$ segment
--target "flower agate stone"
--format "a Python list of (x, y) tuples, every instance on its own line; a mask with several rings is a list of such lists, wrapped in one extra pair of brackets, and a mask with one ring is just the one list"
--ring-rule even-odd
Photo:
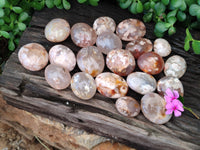
[(47, 39), (48, 40), (52, 42), (61, 42), (65, 40), (66, 40), (70, 33), (70, 27), (69, 23), (66, 20), (58, 18), (52, 20), (46, 25), (45, 30), (45, 36)]
[(158, 74), (163, 70), (164, 66), (164, 62), (162, 57), (156, 53), (154, 52), (147, 52), (149, 53), (145, 53), (140, 56), (137, 61), (137, 63), (140, 69), (145, 72), (152, 75)]
[(115, 31), (116, 25), (115, 21), (111, 18), (106, 16), (102, 17), (100, 17), (95, 20), (93, 24), (93, 28), (96, 32), (97, 35), (99, 35), (104, 32), (109, 30), (113, 32)]
[(172, 90), (176, 90), (180, 93), (178, 94), (182, 96), (184, 95), (184, 91), (183, 86), (181, 82), (178, 78), (174, 77), (164, 77), (160, 79), (157, 83), (157, 89), (158, 93), (162, 96), (164, 96), (166, 90), (169, 88)]
[(143, 37), (146, 33), (146, 28), (143, 22), (139, 20), (135, 19), (126, 19), (119, 23), (116, 29), (116, 32), (117, 34), (120, 38), (121, 39), (125, 41), (132, 41), (137, 39), (138, 38)]
[(72, 90), (75, 95), (81, 99), (86, 100), (90, 99), (95, 95), (96, 91), (96, 85), (94, 80), (92, 76), (87, 73), (83, 72), (80, 72), (76, 73), (72, 76), (71, 85)]
[(74, 68), (76, 64), (76, 59), (74, 54), (71, 49), (70, 49), (67, 47), (63, 45), (59, 44), (60, 45), (56, 45), (51, 48), (49, 52), (49, 56), (50, 62), (51, 64), (55, 64), (64, 68), (68, 70), (68, 71), (72, 71)]
[(130, 117), (134, 117), (138, 115), (140, 111), (140, 106), (138, 102), (133, 98), (128, 96), (124, 96), (126, 97), (122, 97), (118, 98), (115, 105), (119, 113), (125, 116)]
[(122, 47), (122, 42), (118, 36), (112, 32), (110, 31), (106, 31), (108, 32), (104, 32), (97, 37), (96, 43), (97, 47), (101, 50), (102, 53), (107, 54), (112, 50), (117, 49), (121, 49)]
[(99, 92), (100, 93), (105, 96), (111, 98), (117, 98), (122, 97), (126, 95), (128, 91), (128, 86), (126, 82), (123, 78), (116, 74), (108, 72), (105, 72), (100, 74), (96, 77), (95, 82), (96, 80), (97, 89)]
[(170, 57), (169, 57), (165, 63), (164, 72), (166, 76), (171, 76), (175, 77), (180, 78), (183, 76), (186, 71), (187, 65), (185, 60), (181, 56), (175, 55)]
[(142, 72), (134, 72), (130, 74), (129, 74), (127, 78), (127, 83), (130, 88), (136, 92), (143, 95), (147, 94), (147, 93), (155, 91), (156, 87), (156, 81), (154, 77), (146, 73)]
[(165, 112), (165, 107), (166, 103), (164, 99), (165, 98), (163, 98), (159, 95), (155, 93), (149, 93), (145, 95), (144, 95), (141, 100), (141, 109), (145, 117), (150, 121), (156, 124), (163, 124), (169, 121), (172, 115), (166, 115)]
[(82, 47), (86, 47), (94, 45), (96, 41), (97, 36), (95, 32), (88, 24), (84, 23), (77, 23), (73, 25), (71, 29), (71, 36), (72, 40), (77, 46)]
[(160, 38), (159, 38), (155, 40), (154, 43), (154, 51), (161, 56), (164, 57), (168, 56), (171, 52), (171, 47), (168, 41), (164, 39)]
[(61, 67), (54, 64), (52, 64), (48, 65), (45, 69), (45, 78), (48, 84), (52, 87), (58, 90), (61, 90), (66, 88), (70, 85), (71, 77), (70, 73), (65, 69)]
[(23, 67), (31, 71), (38, 71), (42, 69), (47, 65), (48, 61), (48, 54), (45, 48), (41, 45), (37, 43), (30, 43), (21, 47), (18, 53), (18, 56), (19, 60)]
[(105, 64), (103, 55), (97, 47), (93, 46), (88, 46), (90, 47), (83, 48), (78, 52), (77, 57), (77, 63), (81, 71), (89, 73), (91, 76), (95, 77), (103, 71)]
[(131, 52), (135, 59), (137, 59), (144, 53), (153, 51), (152, 50), (152, 43), (149, 39), (143, 38), (139, 38), (135, 40), (130, 42), (126, 45), (126, 50), (129, 50)]
[(120, 49), (121, 50), (113, 50), (109, 52), (106, 58), (106, 63), (108, 68), (113, 72), (121, 76), (126, 76), (132, 72), (135, 68), (135, 60), (131, 53), (129, 51)]

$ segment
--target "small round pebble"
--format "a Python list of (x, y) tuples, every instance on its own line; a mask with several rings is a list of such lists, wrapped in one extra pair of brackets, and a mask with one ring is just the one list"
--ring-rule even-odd
[(65, 20), (60, 18), (57, 18), (52, 20), (46, 25), (45, 30), (45, 36), (47, 39), (48, 40), (52, 42), (61, 42), (65, 40), (66, 40), (70, 33), (70, 27), (69, 23)]
[(128, 86), (126, 82), (123, 78), (116, 74), (108, 72), (105, 72), (100, 74), (96, 77), (95, 82), (96, 80), (97, 89), (99, 92), (100, 93), (105, 96), (111, 98), (117, 98), (122, 97), (126, 95), (128, 91)]
[(169, 121), (172, 115), (169, 115), (165, 114), (165, 107), (166, 103), (164, 99), (159, 95), (155, 93), (149, 93), (145, 95), (144, 95), (141, 100), (141, 109), (145, 117), (150, 121), (156, 124), (164, 124)]
[(146, 28), (143, 22), (139, 20), (135, 19), (126, 19), (119, 23), (116, 29), (116, 32), (117, 34), (120, 38), (121, 39), (125, 41), (132, 41), (137, 39), (138, 38), (143, 37), (146, 33)]
[(121, 76), (126, 76), (132, 72), (135, 68), (135, 60), (131, 53), (130, 52), (126, 50), (119, 49), (117, 50), (113, 50), (109, 52), (106, 58), (106, 63), (108, 68), (113, 72)]
[(162, 57), (161, 56), (154, 52), (148, 52), (143, 54), (138, 58), (137, 63), (139, 67), (142, 71), (152, 75), (158, 74), (163, 70), (164, 66), (164, 61)]
[(63, 45), (59, 44), (60, 45), (56, 45), (51, 48), (49, 52), (49, 56), (50, 62), (51, 64), (55, 64), (60, 66), (68, 70), (68, 71), (72, 71), (74, 68), (76, 64), (76, 59), (74, 54), (72, 50), (67, 47)]
[(104, 32), (109, 30), (113, 32), (115, 31), (116, 25), (115, 21), (111, 18), (107, 16), (102, 16), (104, 17), (100, 17), (95, 20), (93, 24), (93, 28), (96, 32), (97, 35), (99, 35)]
[(35, 43), (30, 43), (21, 47), (18, 53), (18, 57), (20, 62), (25, 69), (32, 71), (38, 71), (42, 69), (47, 65), (48, 61), (48, 54), (46, 50), (41, 44)]
[(73, 25), (71, 29), (71, 38), (75, 45), (79, 46), (80, 47), (86, 47), (94, 45), (96, 41), (97, 36), (95, 32), (92, 27), (91, 28), (88, 24), (84, 23), (77, 23)]
[(171, 47), (168, 41), (162, 38), (159, 38), (155, 40), (154, 43), (154, 51), (162, 57), (164, 57), (168, 56), (171, 52)]
[(144, 95), (150, 92), (152, 92), (156, 90), (156, 81), (154, 77), (146, 73), (142, 72), (134, 72), (130, 74), (129, 74), (127, 78), (127, 83), (130, 88), (136, 92), (140, 94)]
[(129, 117), (134, 117), (138, 115), (140, 111), (140, 106), (138, 102), (133, 98), (128, 96), (124, 96), (126, 97), (122, 97), (118, 98), (115, 104), (116, 108), (117, 108), (118, 112), (124, 116)]
[(157, 83), (157, 89), (158, 93), (162, 96), (164, 96), (166, 90), (169, 88), (172, 90), (177, 90), (182, 97), (184, 95), (184, 91), (183, 86), (181, 82), (178, 78), (174, 77), (170, 77), (170, 76), (168, 77), (164, 77), (160, 79)]
[(89, 100), (90, 99), (95, 95), (96, 91), (96, 85), (94, 80), (92, 76), (87, 73), (83, 72), (79, 72), (77, 73), (76, 73), (72, 76), (71, 85), (72, 90), (75, 95), (81, 99), (85, 100)]
[(187, 67), (187, 65), (185, 59), (183, 57), (176, 55), (169, 57), (165, 63), (164, 72), (166, 76), (171, 76), (175, 77), (180, 78), (185, 74)]
[(122, 41), (120, 39), (117, 35), (110, 31), (108, 31), (101, 33), (97, 38), (96, 43), (97, 47), (101, 50), (102, 53), (107, 54), (112, 50), (119, 49), (123, 48), (122, 47)]
[(45, 69), (45, 78), (48, 84), (55, 89), (60, 90), (67, 88), (70, 84), (71, 78), (71, 76), (69, 72), (65, 69), (61, 67), (54, 64), (52, 64), (48, 65)]
[(126, 45), (126, 50), (129, 50), (131, 52), (135, 59), (137, 59), (144, 53), (153, 51), (152, 50), (152, 43), (149, 39), (143, 38), (139, 38), (135, 40), (130, 42)]
[(97, 47), (93, 46), (88, 46), (90, 47), (83, 48), (78, 52), (77, 57), (77, 61), (78, 67), (79, 67), (81, 71), (88, 73), (94, 77), (95, 77), (103, 71), (105, 64), (104, 58), (103, 55)]

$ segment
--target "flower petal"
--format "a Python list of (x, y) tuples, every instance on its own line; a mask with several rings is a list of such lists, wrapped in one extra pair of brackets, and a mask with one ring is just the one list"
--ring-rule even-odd
[(172, 101), (173, 105), (177, 106), (181, 106), (182, 108), (183, 104), (178, 100), (176, 99)]
[(174, 110), (174, 114), (176, 118), (177, 117), (181, 116), (181, 112), (177, 110)]
[(184, 111), (184, 110), (183, 106), (179, 105), (178, 104), (177, 109), (182, 112)]
[(172, 109), (168, 109), (165, 113), (166, 114), (172, 114), (173, 112), (173, 110)]
[(179, 98), (179, 95), (178, 91), (174, 90), (173, 89), (174, 98), (177, 99)]
[(165, 107), (167, 109), (172, 109), (172, 111), (174, 106), (173, 103), (167, 103)]
[(168, 88), (165, 92), (167, 96), (169, 96), (171, 98), (175, 97), (174, 96), (174, 95), (170, 88)]
[(168, 96), (166, 95), (165, 94), (164, 98), (167, 103), (171, 102), (172, 100), (173, 99)]

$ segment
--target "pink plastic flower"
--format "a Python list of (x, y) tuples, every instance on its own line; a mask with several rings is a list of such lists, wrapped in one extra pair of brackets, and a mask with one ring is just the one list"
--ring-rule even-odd
[(181, 116), (181, 112), (185, 111), (184, 110), (183, 105), (179, 100), (175, 99), (171, 102), (167, 102), (166, 106), (165, 106), (167, 110), (165, 113), (168, 114), (172, 114), (174, 112), (175, 117), (177, 117)]
[(169, 87), (165, 92), (165, 96), (164, 97), (167, 103), (170, 102), (174, 101), (172, 100), (177, 100), (179, 98), (179, 94), (178, 91), (174, 90), (172, 91)]

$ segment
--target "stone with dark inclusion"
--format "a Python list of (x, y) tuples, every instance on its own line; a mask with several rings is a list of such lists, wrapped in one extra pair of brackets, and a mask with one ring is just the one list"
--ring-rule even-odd
[(83, 48), (78, 52), (77, 57), (77, 61), (78, 67), (79, 67), (81, 71), (88, 73), (94, 77), (95, 77), (103, 71), (105, 64), (104, 58), (103, 55), (97, 47), (93, 46), (88, 46), (90, 47)]
[(145, 53), (140, 56), (137, 61), (137, 63), (140, 69), (145, 72), (152, 75), (158, 74), (163, 70), (164, 66), (164, 61), (162, 57), (156, 53), (154, 52), (147, 52), (149, 53)]
[(95, 82), (93, 78), (90, 74), (83, 72), (77, 72), (79, 73), (75, 73), (72, 77), (71, 82), (71, 87), (74, 94), (81, 99), (85, 100), (89, 100), (90, 99), (95, 95), (96, 91), (96, 86)]
[(128, 96), (124, 96), (126, 97), (122, 97), (118, 98), (115, 104), (116, 108), (117, 108), (118, 112), (124, 116), (129, 117), (134, 117), (138, 115), (140, 111), (140, 106), (138, 102), (133, 98)]
[(164, 124), (169, 121), (172, 115), (169, 115), (165, 114), (166, 109), (165, 108), (166, 103), (164, 99), (164, 98), (159, 95), (155, 93), (147, 93), (149, 94), (144, 95), (141, 100), (141, 109), (145, 117), (150, 121), (156, 124)]

